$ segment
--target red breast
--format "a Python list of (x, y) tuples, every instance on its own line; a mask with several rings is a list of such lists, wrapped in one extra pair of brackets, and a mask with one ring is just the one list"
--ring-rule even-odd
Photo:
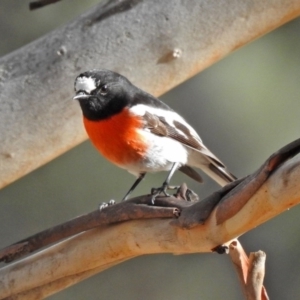
[(107, 118), (97, 121), (91, 121), (84, 117), (84, 125), (91, 140), (94, 145), (101, 153), (105, 157), (112, 162), (120, 166), (123, 166), (127, 164), (131, 164), (142, 160), (147, 150), (147, 145), (142, 135), (139, 134), (138, 129), (143, 127), (143, 123), (141, 118), (131, 114), (127, 108), (124, 108), (121, 112)]

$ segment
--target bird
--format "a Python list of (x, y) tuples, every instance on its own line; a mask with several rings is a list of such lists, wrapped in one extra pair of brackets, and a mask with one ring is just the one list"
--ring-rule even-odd
[(134, 85), (124, 76), (113, 71), (105, 69), (94, 69), (81, 73), (76, 77), (74, 86), (75, 92), (73, 99), (78, 101), (82, 111), (84, 127), (93, 145), (107, 160), (137, 177), (133, 184), (125, 195), (122, 200), (126, 200), (148, 172), (168, 171), (168, 174), (161, 187), (151, 189), (152, 203), (160, 193), (168, 196), (167, 190), (171, 179), (177, 169), (198, 182), (203, 182), (202, 177), (193, 167), (199, 168), (219, 184), (223, 186), (235, 180), (235, 176), (229, 172), (223, 163), (206, 147), (193, 127), (179, 114), (162, 101)]

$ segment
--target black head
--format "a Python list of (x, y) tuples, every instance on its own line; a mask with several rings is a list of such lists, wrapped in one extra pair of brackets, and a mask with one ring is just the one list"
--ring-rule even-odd
[(101, 70), (93, 70), (82, 73), (75, 79), (75, 89), (76, 95), (73, 99), (78, 100), (82, 109), (84, 115), (87, 119), (94, 120), (101, 120), (119, 112), (126, 106), (129, 104), (136, 91), (137, 88), (130, 83), (127, 78), (117, 73), (103, 69)]
[(142, 104), (162, 109), (170, 110), (170, 108), (164, 103), (158, 99), (133, 85), (127, 78), (119, 74), (109, 70), (101, 69), (103, 70), (93, 70), (82, 73), (75, 79), (75, 89), (76, 95), (73, 99), (78, 100), (82, 109), (84, 116), (90, 120), (100, 120), (111, 116), (119, 112), (121, 112), (124, 107), (130, 107), (134, 105)]

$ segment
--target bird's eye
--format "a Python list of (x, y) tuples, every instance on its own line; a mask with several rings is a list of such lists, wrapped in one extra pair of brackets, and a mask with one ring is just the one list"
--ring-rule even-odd
[(99, 92), (101, 95), (106, 95), (108, 92), (108, 86), (106, 85), (104, 85), (100, 87)]

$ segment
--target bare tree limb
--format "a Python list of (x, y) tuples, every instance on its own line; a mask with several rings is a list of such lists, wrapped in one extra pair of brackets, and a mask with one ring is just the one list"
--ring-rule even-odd
[[(178, 217), (178, 221), (172, 223), (183, 228), (191, 228), (204, 223), (215, 208), (216, 216), (217, 226), (232, 217), (242, 209), (249, 200), (265, 182), (272, 173), (277, 169), (279, 165), (286, 161), (300, 152), (300, 139), (297, 139), (273, 153), (258, 170), (252, 174), (227, 185), (201, 201), (198, 201), (198, 195), (192, 203), (191, 195), (195, 195), (184, 183), (177, 191), (173, 197), (157, 197), (155, 204), (157, 206), (152, 206), (152, 199), (151, 195), (140, 196), (115, 205), (80, 216), (64, 223), (38, 233), (17, 243), (0, 250), (0, 261), (10, 262), (29, 253), (84, 231), (97, 227), (103, 227), (112, 224), (129, 220), (153, 218), (167, 218)], [(215, 249), (219, 254), (221, 247), (219, 250)]]
[[(101, 211), (97, 210), (58, 225), (29, 237), (0, 251), (0, 261), (10, 262), (27, 254), (74, 235), (97, 227), (104, 227), (110, 224), (138, 219), (161, 218), (173, 218), (179, 216), (179, 209), (170, 207), (165, 207), (149, 206), (141, 204), (137, 204), (127, 201), (107, 208)], [(136, 199), (140, 201), (147, 197), (147, 201), (150, 205), (152, 196), (141, 196)]]
[(1, 269), (0, 274), (0, 299), (19, 294), (33, 296), (35, 290), (47, 296), (63, 288), (91, 275), (100, 270), (104, 270), (122, 261), (141, 255), (159, 253), (172, 253), (176, 254), (189, 253), (209, 252), (217, 246), (223, 244), (261, 224), (300, 202), (300, 154), (284, 163), (277, 169), (241, 209), (233, 216), (222, 223), (218, 223), (215, 209), (204, 225), (196, 226), (188, 230), (184, 228), (172, 225), (172, 221), (165, 219), (135, 220), (111, 225), (107, 227), (94, 229), (84, 232)]
[(249, 264), (250, 266), (248, 271), (247, 282), (247, 299), (252, 300), (264, 300), (263, 295), (264, 297), (263, 290), (263, 281), (265, 273), (265, 265), (266, 255), (263, 251), (260, 251), (256, 252), (250, 253), (249, 260)]
[(264, 252), (260, 251), (250, 254), (250, 259), (237, 239), (229, 243), (229, 253), (231, 260), (238, 275), (241, 285), (244, 294), (247, 300), (269, 300), (265, 287), (264, 288), (263, 283), (265, 268), (265, 260), (266, 256)]
[(234, 1), (228, 0), (220, 1), (198, 0), (183, 1), (179, 0), (167, 1), (117, 0), (101, 3), (74, 21), (38, 40), (0, 59), (0, 169), (0, 187), (4, 186), (54, 158), (83, 141), (86, 137), (81, 121), (81, 113), (77, 105), (71, 101), (74, 79), (80, 72), (94, 68), (107, 68), (121, 73), (129, 78), (137, 85), (155, 95), (162, 94), (210, 65), (236, 49), (299, 15), (300, 11), (300, 2), (296, 0), (263, 1), (257, 0)]
[(247, 277), (249, 266), (249, 259), (242, 246), (237, 240), (234, 240), (229, 243), (229, 255), (236, 271), (239, 279), (240, 284), (242, 288), (244, 295), (246, 295), (246, 287)]

